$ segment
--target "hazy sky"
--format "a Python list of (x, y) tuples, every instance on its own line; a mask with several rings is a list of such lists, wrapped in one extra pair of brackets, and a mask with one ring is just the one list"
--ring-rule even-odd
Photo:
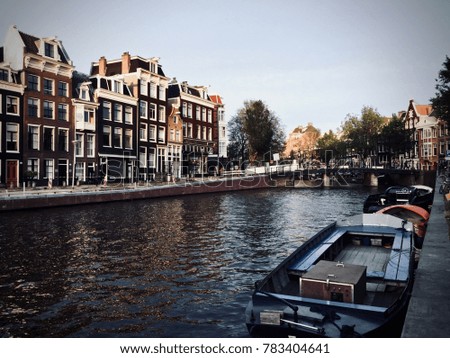
[(91, 63), (104, 56), (108, 59), (118, 59), (124, 51), (146, 58), (158, 57), (167, 76), (196, 85), (210, 85), (209, 93), (221, 94), (226, 106), (226, 118), (231, 119), (246, 100), (262, 100), (279, 118), (287, 133), (297, 126), (311, 122), (323, 131), (338, 128), (348, 114), (360, 114), (362, 107), (366, 105), (376, 108), (380, 114), (389, 116), (407, 108), (409, 99), (414, 98), (417, 103), (426, 104), (435, 94), (435, 80), (446, 56), (450, 54), (450, 0), (444, 0), (259, 0), (146, 0), (71, 1), (59, 0), (0, 0), (0, 39), (2, 44), (9, 26), (15, 25), (23, 32), (40, 37), (58, 36), (79, 72), (89, 73)]

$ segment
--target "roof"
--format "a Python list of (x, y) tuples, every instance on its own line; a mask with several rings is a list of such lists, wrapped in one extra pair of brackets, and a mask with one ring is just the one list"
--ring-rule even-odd
[[(43, 40), (43, 39), (30, 35), (20, 31), (18, 31), (25, 46), (25, 52), (36, 54), (38, 54), (39, 51), (36, 43), (39, 41)], [(58, 44), (58, 53), (60, 57), (61, 61), (67, 64), (72, 64), (69, 62), (71, 62), (67, 55), (65, 51), (62, 47), (62, 43), (60, 41), (56, 41)]]
[(421, 105), (415, 104), (415, 106), (416, 110), (419, 115), (430, 115), (432, 111), (432, 106), (430, 105)]
[(218, 95), (211, 95), (209, 96), (212, 102), (219, 104), (223, 104), (222, 102), (222, 98)]

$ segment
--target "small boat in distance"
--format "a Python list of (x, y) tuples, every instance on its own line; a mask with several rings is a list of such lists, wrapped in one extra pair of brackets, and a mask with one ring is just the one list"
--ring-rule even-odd
[(414, 258), (413, 247), (413, 227), (411, 223), (388, 214), (361, 214), (330, 225), (320, 231), (296, 250), (261, 281), (256, 283), (254, 291), (246, 309), (246, 325), (251, 336), (264, 337), (400, 337), (413, 283)]
[(414, 246), (419, 249), (423, 248), (422, 247), (426, 232), (427, 227), (427, 223), (430, 215), (428, 211), (418, 206), (414, 205), (404, 204), (396, 205), (388, 206), (376, 212), (382, 214), (389, 214), (397, 217), (401, 219), (406, 220), (412, 223), (414, 228)]
[(392, 186), (387, 188), (383, 193), (373, 194), (368, 196), (364, 203), (363, 208), (363, 213), (373, 213), (385, 207), (393, 205), (404, 204), (409, 204), (419, 206), (428, 211), (430, 210), (434, 197), (433, 188), (423, 185), (414, 185), (410, 186)]

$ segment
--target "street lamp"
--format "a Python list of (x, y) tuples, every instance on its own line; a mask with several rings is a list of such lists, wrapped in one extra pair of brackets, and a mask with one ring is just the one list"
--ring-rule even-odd
[(72, 142), (74, 145), (74, 153), (73, 160), (72, 177), (72, 188), (74, 188), (75, 179), (76, 167), (76, 145), (77, 143), (81, 143), (81, 140), (73, 140)]

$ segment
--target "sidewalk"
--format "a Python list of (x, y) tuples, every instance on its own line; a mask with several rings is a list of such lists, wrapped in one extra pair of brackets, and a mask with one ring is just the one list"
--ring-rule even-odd
[(447, 221), (443, 194), (439, 194), (440, 179), (438, 178), (436, 183), (434, 200), (428, 225), (426, 236), (420, 256), (420, 260), (416, 272), (415, 281), (409, 306), (403, 330), (402, 337), (407, 338), (450, 338), (450, 250), (449, 229)]

